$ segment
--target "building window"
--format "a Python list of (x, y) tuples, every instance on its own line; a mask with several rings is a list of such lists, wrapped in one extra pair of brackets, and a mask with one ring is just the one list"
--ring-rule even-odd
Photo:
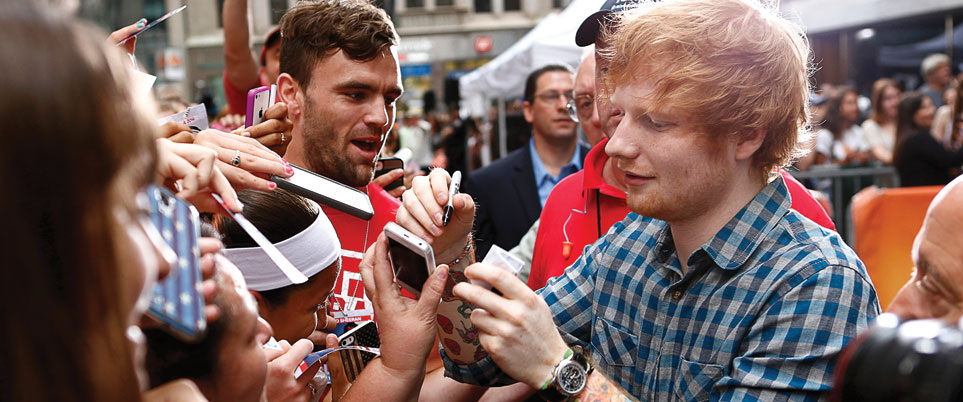
[(270, 5), (271, 21), (272, 25), (278, 25), (281, 18), (288, 9), (288, 0), (270, 0)]
[(424, 0), (405, 0), (406, 8), (423, 8), (424, 6)]
[(504, 7), (505, 11), (519, 11), (521, 8), (521, 1), (519, 0), (504, 0)]
[(487, 13), (492, 11), (491, 0), (474, 0), (474, 9), (476, 13)]
[(454, 5), (454, 1), (452, 0), (436, 0), (436, 6), (443, 7), (449, 6), (453, 6)]

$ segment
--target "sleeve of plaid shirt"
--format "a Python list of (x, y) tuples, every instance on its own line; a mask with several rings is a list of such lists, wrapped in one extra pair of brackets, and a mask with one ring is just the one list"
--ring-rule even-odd
[[(582, 256), (559, 277), (550, 279), (546, 286), (536, 292), (544, 299), (549, 306), (559, 331), (565, 341), (571, 345), (576, 343), (586, 346), (591, 334), (591, 324), (593, 320), (591, 303), (594, 286), (594, 274), (596, 270), (596, 259), (607, 245), (607, 241), (599, 241), (592, 245), (587, 246)], [(442, 348), (441, 353), (446, 371), (445, 375), (463, 383), (487, 386), (496, 386), (509, 384), (516, 381), (499, 369), (490, 356), (477, 362), (463, 366), (456, 365), (449, 359)], [(611, 232), (602, 239), (607, 239)]]
[(831, 387), (835, 360), (842, 347), (879, 314), (880, 309), (873, 285), (862, 275), (851, 267), (828, 266), (821, 269), (810, 267), (801, 271), (780, 289), (779, 295), (757, 319), (744, 340), (740, 355), (733, 360), (729, 373), (716, 383), (711, 396), (711, 401), (808, 401), (825, 400)]

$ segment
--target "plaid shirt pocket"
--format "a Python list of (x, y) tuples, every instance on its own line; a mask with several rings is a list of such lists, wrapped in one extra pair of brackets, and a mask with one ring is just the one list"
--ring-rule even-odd
[(700, 363), (681, 359), (679, 374), (680, 377), (676, 391), (676, 397), (681, 400), (690, 401), (708, 401), (712, 388), (724, 373), (724, 367), (716, 364)]
[(638, 354), (638, 337), (622, 329), (607, 320), (597, 317), (594, 328), (594, 342), (597, 346), (597, 352), (602, 355), (605, 364), (611, 366), (620, 366), (634, 368)]

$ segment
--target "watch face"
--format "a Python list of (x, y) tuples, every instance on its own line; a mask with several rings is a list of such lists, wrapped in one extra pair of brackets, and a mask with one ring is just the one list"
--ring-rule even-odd
[(557, 383), (561, 391), (569, 395), (574, 395), (580, 392), (585, 385), (586, 381), (586, 370), (577, 363), (569, 361), (559, 368), (559, 374), (557, 379)]

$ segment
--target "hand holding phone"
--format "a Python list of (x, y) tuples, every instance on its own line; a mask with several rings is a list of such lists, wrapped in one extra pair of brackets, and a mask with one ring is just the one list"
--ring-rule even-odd
[(246, 114), (245, 127), (249, 127), (261, 123), (264, 119), (264, 113), (271, 105), (271, 87), (267, 86), (260, 87), (251, 89), (248, 93), (246, 109)]
[[(396, 169), (404, 169), (404, 162), (401, 158), (393, 157), (381, 158), (376, 162), (376, 170), (373, 176), (376, 178)], [(404, 185), (404, 175), (403, 175), (383, 186), (384, 190), (389, 191)]]
[(404, 289), (418, 296), (427, 280), (434, 271), (435, 267), (434, 253), (430, 245), (425, 241), (393, 222), (389, 222), (384, 229), (388, 242), (388, 254), (395, 276), (396, 282)]

